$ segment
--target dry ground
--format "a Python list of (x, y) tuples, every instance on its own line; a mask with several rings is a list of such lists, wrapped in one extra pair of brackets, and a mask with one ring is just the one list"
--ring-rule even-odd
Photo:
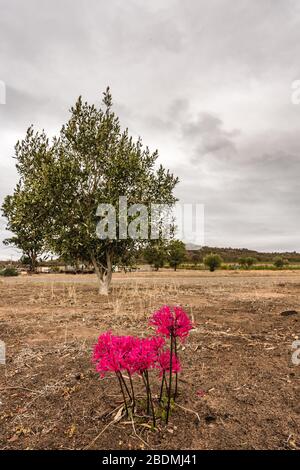
[[(160, 273), (115, 274), (112, 293), (108, 298), (98, 297), (94, 275), (41, 275), (0, 280), (0, 339), (7, 343), (7, 365), (0, 365), (0, 449), (79, 449), (87, 447), (97, 449), (128, 449), (132, 448), (175, 449), (294, 449), (300, 447), (300, 367), (291, 363), (291, 345), (300, 333), (300, 313), (289, 316), (279, 315), (284, 310), (299, 310), (300, 272), (183, 272), (173, 273), (164, 271)], [(113, 378), (100, 380), (94, 371), (90, 361), (91, 347), (100, 332), (111, 328), (115, 333), (147, 334), (147, 318), (154, 309), (166, 303), (183, 305), (198, 325), (180, 354), (185, 369), (181, 376), (179, 406), (174, 409), (168, 428), (160, 424), (158, 432), (148, 428), (146, 419), (137, 420), (135, 435), (131, 422), (122, 421), (110, 424), (120, 400), (119, 391)], [(198, 396), (198, 390), (204, 390), (204, 396)]]

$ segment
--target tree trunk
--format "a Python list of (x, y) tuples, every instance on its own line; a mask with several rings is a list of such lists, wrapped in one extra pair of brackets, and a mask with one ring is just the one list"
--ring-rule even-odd
[(30, 252), (28, 256), (30, 261), (29, 269), (30, 273), (36, 273), (37, 269), (37, 256), (35, 252)]
[(112, 277), (112, 268), (111, 255), (109, 251), (107, 251), (106, 254), (106, 266), (102, 265), (103, 264), (98, 263), (94, 255), (92, 255), (92, 261), (98, 280), (99, 291), (98, 291), (100, 295), (108, 295)]

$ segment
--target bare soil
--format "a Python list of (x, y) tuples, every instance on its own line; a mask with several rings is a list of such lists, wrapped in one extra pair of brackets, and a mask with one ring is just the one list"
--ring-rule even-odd
[[(114, 274), (112, 293), (106, 298), (98, 295), (95, 275), (41, 275), (6, 278), (0, 281), (0, 339), (6, 343), (7, 361), (5, 366), (0, 364), (0, 449), (7, 449), (245, 449), (300, 449), (300, 366), (293, 365), (291, 344), (300, 336), (300, 271), (207, 272), (164, 271), (155, 273)], [(168, 426), (159, 421), (158, 429), (152, 431), (148, 417), (136, 418), (134, 427), (130, 420), (113, 421), (122, 400), (115, 379), (111, 376), (100, 381), (91, 364), (91, 347), (101, 332), (110, 329), (119, 334), (148, 335), (147, 319), (153, 310), (164, 304), (181, 304), (193, 318), (197, 326), (180, 352), (183, 369), (180, 381), (180, 395)], [(286, 310), (297, 311), (291, 315), (280, 315)], [(139, 394), (144, 395), (142, 384), (138, 384)]]

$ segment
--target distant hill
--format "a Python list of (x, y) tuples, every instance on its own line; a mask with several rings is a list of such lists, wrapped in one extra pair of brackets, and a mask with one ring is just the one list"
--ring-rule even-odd
[(212, 252), (220, 255), (225, 262), (237, 262), (239, 258), (244, 257), (254, 257), (257, 261), (262, 262), (272, 262), (276, 256), (280, 256), (287, 259), (290, 262), (300, 262), (300, 253), (294, 252), (277, 253), (279, 252), (260, 252), (244, 248), (228, 248), (210, 247), (206, 246), (202, 247), (198, 247), (197, 245), (187, 243), (186, 246), (187, 251), (190, 255), (197, 254), (201, 258)]
[[(238, 262), (239, 258), (244, 257), (253, 257), (259, 262), (272, 263), (275, 257), (279, 256), (287, 260), (291, 263), (300, 263), (300, 253), (296, 252), (259, 252), (255, 250), (251, 250), (246, 248), (238, 248), (224, 247), (226, 248), (204, 246), (202, 247), (192, 243), (185, 243), (188, 258), (193, 261), (194, 254), (198, 262), (202, 262), (203, 258), (208, 254), (213, 253), (219, 254), (225, 263), (233, 263)], [(38, 266), (54, 266), (65, 265), (66, 263), (57, 259), (40, 262)], [(0, 260), (0, 269), (8, 265), (19, 266), (21, 262), (17, 261)], [(140, 259), (139, 257), (137, 262), (144, 262), (141, 251)]]

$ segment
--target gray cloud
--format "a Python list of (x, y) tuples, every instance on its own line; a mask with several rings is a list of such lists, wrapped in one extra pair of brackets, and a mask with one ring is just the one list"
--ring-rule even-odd
[[(262, 249), (299, 249), (299, 162), (300, 156), (299, 129), (300, 106), (292, 105), (290, 100), (292, 80), (300, 79), (300, 3), (296, 0), (213, 0), (209, 2), (202, 0), (129, 1), (79, 0), (9, 0), (0, 0), (0, 78), (7, 84), (7, 105), (0, 105), (0, 200), (13, 189), (16, 179), (13, 156), (13, 146), (31, 123), (53, 135), (68, 117), (68, 110), (80, 93), (86, 99), (99, 103), (106, 85), (111, 86), (117, 111), (123, 124), (136, 136), (141, 135), (151, 149), (159, 148), (162, 162), (177, 173), (181, 180), (177, 193), (182, 201), (197, 201), (205, 203), (206, 225), (206, 243), (213, 245), (247, 246)], [(12, 253), (6, 248), (0, 247), (0, 257)], [(0, 239), (5, 237), (3, 218), (0, 227)]]
[(218, 117), (210, 113), (204, 112), (203, 113), (199, 113), (195, 121), (184, 123), (182, 130), (183, 139), (191, 141), (195, 147), (192, 158), (192, 163), (198, 163), (199, 158), (208, 154), (211, 154), (220, 158), (229, 158), (236, 153), (236, 147), (233, 141), (234, 136), (238, 134), (238, 131), (228, 131), (224, 130), (222, 120)]

